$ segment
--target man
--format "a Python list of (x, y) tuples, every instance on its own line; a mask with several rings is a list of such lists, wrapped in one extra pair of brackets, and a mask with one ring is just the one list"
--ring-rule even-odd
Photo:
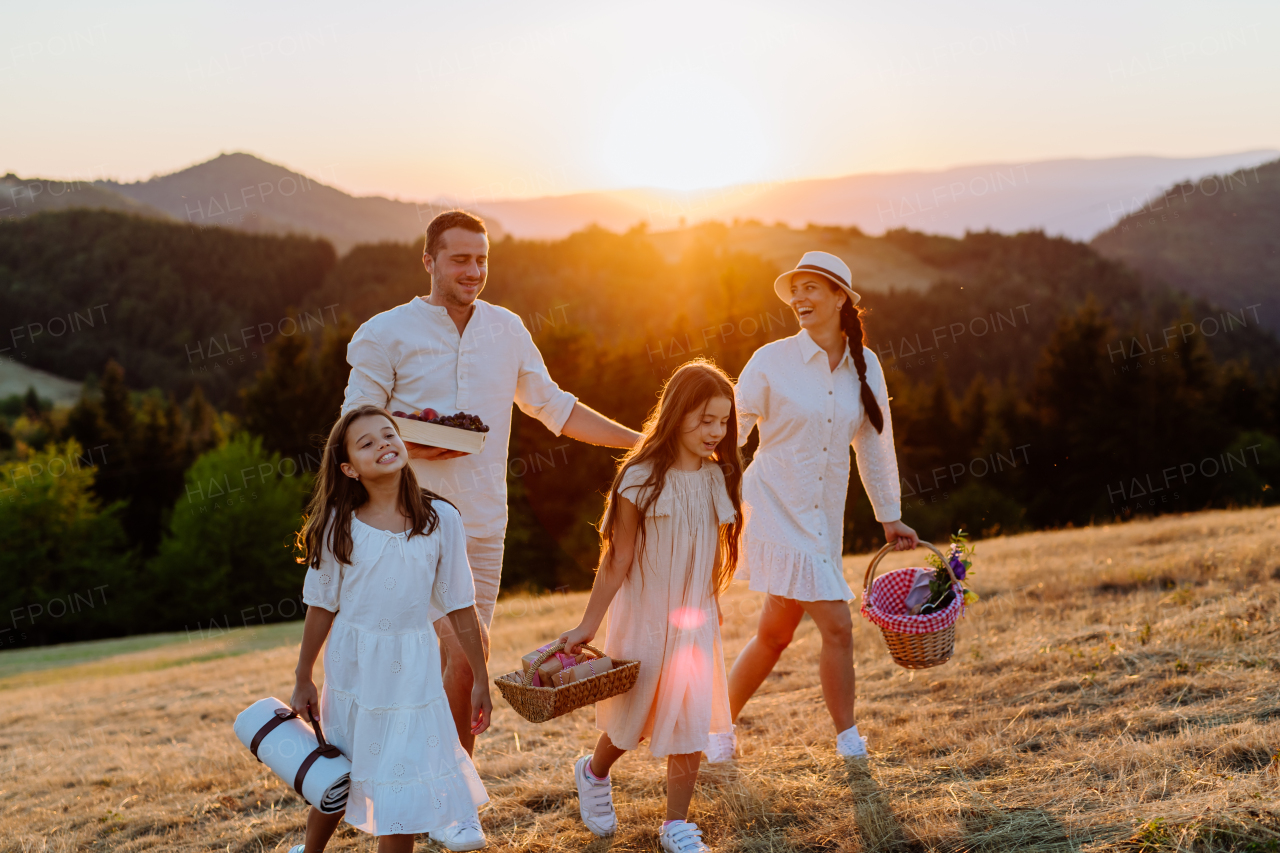
[[(506, 473), (513, 402), (552, 431), (589, 444), (623, 448), (632, 447), (640, 435), (598, 413), (555, 384), (520, 317), (513, 312), (478, 299), (487, 281), (489, 241), (483, 221), (465, 212), (451, 211), (437, 215), (428, 226), (422, 263), (431, 281), (430, 293), (371, 318), (355, 334), (347, 349), (351, 370), (342, 411), (368, 403), (406, 412), (430, 407), (443, 414), (464, 411), (478, 415), (490, 428), (483, 452), (474, 455), (408, 443), (412, 467), (421, 485), (449, 499), (459, 508), (467, 531), (467, 552), (474, 579), (483, 646), (488, 657), (488, 632), (499, 588), (507, 514)], [(471, 753), (475, 744), (469, 722), (472, 673), (444, 614), (432, 613), (441, 644), (445, 688), (461, 744)], [(460, 829), (451, 849), (474, 849), (468, 840), (483, 844), (479, 826)]]

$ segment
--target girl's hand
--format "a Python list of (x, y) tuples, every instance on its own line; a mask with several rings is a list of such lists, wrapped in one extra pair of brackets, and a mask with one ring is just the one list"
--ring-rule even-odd
[(580, 646), (584, 643), (588, 643), (595, 637), (595, 631), (589, 629), (580, 624), (579, 626), (562, 634), (560, 638), (565, 644), (565, 652), (569, 654), (577, 654), (581, 651)]
[(303, 721), (310, 722), (313, 718), (311, 709), (315, 709), (316, 718), (318, 719), (319, 707), (318, 691), (312, 679), (298, 679), (291, 700), (291, 708)]
[(897, 551), (910, 550), (918, 547), (920, 539), (915, 531), (900, 520), (895, 521), (882, 523), (887, 541), (893, 543)]
[(482, 733), (489, 727), (492, 713), (492, 703), (487, 680), (476, 680), (473, 685), (471, 700), (472, 707), (471, 726), (470, 730), (473, 735), (478, 735)]

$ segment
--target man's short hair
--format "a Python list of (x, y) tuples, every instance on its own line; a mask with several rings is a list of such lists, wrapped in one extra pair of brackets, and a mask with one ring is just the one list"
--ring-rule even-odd
[(436, 215), (428, 225), (424, 250), (424, 254), (435, 257), (439, 250), (442, 237), (447, 230), (454, 228), (461, 228), (476, 233), (488, 235), (483, 220), (462, 210), (449, 210)]

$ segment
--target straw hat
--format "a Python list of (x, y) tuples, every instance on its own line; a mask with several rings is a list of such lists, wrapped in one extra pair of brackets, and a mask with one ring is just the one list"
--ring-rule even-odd
[(805, 254), (796, 268), (779, 276), (774, 283), (775, 292), (782, 301), (790, 303), (790, 285), (792, 276), (800, 272), (811, 272), (826, 278), (843, 289), (850, 296), (853, 305), (857, 305), (862, 297), (851, 288), (851, 276), (849, 268), (845, 262), (835, 255), (819, 251), (812, 251)]

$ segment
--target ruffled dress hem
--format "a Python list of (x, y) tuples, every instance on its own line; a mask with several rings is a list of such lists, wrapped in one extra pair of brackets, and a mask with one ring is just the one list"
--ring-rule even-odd
[(798, 601), (852, 600), (855, 596), (842, 573), (842, 566), (839, 562), (833, 567), (820, 564), (813, 554), (802, 550), (772, 542), (751, 538), (746, 541), (745, 553), (738, 572), (738, 578), (748, 580), (750, 590)]

